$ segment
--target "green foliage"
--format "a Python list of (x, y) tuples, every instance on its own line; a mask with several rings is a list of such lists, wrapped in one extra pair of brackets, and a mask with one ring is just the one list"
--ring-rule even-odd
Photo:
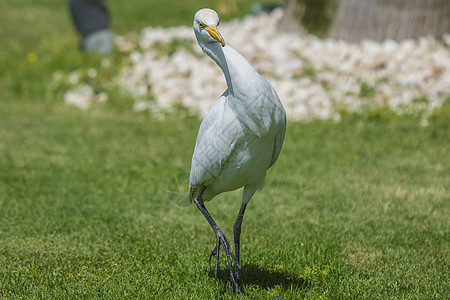
[(314, 68), (310, 66), (306, 66), (303, 71), (304, 76), (311, 77), (311, 78), (315, 78), (317, 75), (318, 71)]
[[(169, 185), (177, 175), (188, 172), (199, 121), (182, 110), (159, 117), (149, 111), (137, 113), (130, 109), (131, 99), (118, 90), (107, 102), (82, 111), (61, 102), (71, 74), (95, 86), (97, 93), (109, 88), (109, 81), (120, 69), (123, 58), (118, 52), (109, 57), (109, 65), (101, 57), (81, 55), (77, 49), (64, 1), (21, 1), (5, 0), (0, 3), (1, 35), (6, 42), (0, 49), (0, 221), (0, 299), (65, 299), (69, 298), (106, 299), (238, 299), (229, 290), (229, 276), (222, 256), (217, 283), (208, 262), (209, 253), (215, 241), (210, 227), (195, 207), (174, 205), (168, 197)], [(315, 121), (308, 123), (289, 123), (284, 147), (278, 162), (269, 172), (265, 188), (250, 202), (243, 224), (242, 244), (243, 284), (248, 299), (270, 299), (280, 296), (284, 299), (393, 299), (442, 299), (448, 295), (449, 241), (449, 133), (450, 106), (448, 102), (430, 116), (426, 127), (420, 125), (420, 116), (397, 117), (386, 112), (378, 112), (347, 115), (338, 123), (330, 121)], [(198, 5), (190, 1), (155, 5), (153, 1), (110, 1), (114, 16), (125, 18), (115, 22), (118, 31), (126, 32), (147, 25), (189, 24)], [(232, 240), (232, 226), (240, 205), (240, 192), (232, 192), (220, 196), (206, 205), (227, 236)], [(91, 79), (89, 68), (97, 68), (98, 74)]]
[(370, 85), (364, 82), (364, 83), (361, 84), (360, 91), (360, 97), (367, 98), (371, 98), (376, 94), (376, 90), (375, 86)]

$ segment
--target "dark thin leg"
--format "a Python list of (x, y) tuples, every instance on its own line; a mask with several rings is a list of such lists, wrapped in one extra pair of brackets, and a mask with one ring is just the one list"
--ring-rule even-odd
[(243, 219), (243, 218), (247, 204), (242, 203), (239, 213), (234, 224), (234, 234), (235, 252), (235, 256), (238, 263), (235, 267), (235, 271), (236, 279), (237, 282), (240, 286), (240, 278), (239, 273), (242, 268), (240, 265), (240, 242), (241, 226)]
[(233, 286), (233, 290), (238, 293), (241, 293), (240, 290), (239, 282), (236, 281), (233, 273), (231, 259), (233, 259), (237, 268), (241, 268), (233, 253), (231, 248), (225, 236), (213, 219), (205, 207), (203, 202), (202, 195), (206, 187), (202, 187), (194, 199), (195, 204), (202, 213), (214, 231), (216, 238), (216, 244), (215, 248), (211, 251), (210, 260), (211, 262), (211, 256), (215, 255), (216, 257), (215, 268), (214, 272), (216, 281), (217, 279), (217, 275), (219, 258), (219, 254), (220, 246), (222, 245), (225, 251), (227, 258), (230, 275), (230, 279)]

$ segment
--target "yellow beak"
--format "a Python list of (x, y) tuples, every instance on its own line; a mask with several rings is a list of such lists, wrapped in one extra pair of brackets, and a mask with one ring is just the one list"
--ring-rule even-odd
[(226, 46), (225, 45), (225, 41), (219, 32), (217, 26), (215, 25), (210, 25), (205, 28), (205, 29), (211, 36), (221, 43), (222, 47)]

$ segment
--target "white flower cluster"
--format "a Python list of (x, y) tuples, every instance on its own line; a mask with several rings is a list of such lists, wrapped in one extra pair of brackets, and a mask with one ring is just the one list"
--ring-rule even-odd
[(95, 94), (94, 89), (90, 86), (86, 84), (80, 84), (74, 89), (66, 92), (64, 96), (65, 103), (77, 106), (81, 109), (88, 109), (92, 103), (99, 102), (103, 102), (107, 101), (107, 94), (103, 93)]
[[(367, 40), (356, 44), (278, 31), (278, 24), (282, 16), (282, 10), (276, 10), (270, 14), (263, 14), (221, 24), (219, 29), (227, 43), (243, 54), (255, 68), (272, 83), (285, 107), (289, 120), (338, 119), (340, 110), (355, 112), (368, 108), (387, 105), (400, 114), (418, 111), (429, 112), (441, 105), (450, 95), (450, 35), (446, 35), (442, 43), (430, 37), (398, 42), (390, 40), (380, 43)], [(136, 110), (155, 106), (147, 104), (154, 100), (159, 108), (170, 109), (175, 103), (194, 109), (203, 116), (226, 88), (226, 83), (222, 72), (208, 56), (203, 54), (196, 43), (192, 28), (188, 27), (146, 28), (137, 36), (117, 38), (117, 46), (130, 54), (129, 64), (124, 67), (118, 79), (118, 84), (129, 91), (137, 100)]]
[[(65, 75), (62, 71), (57, 71), (53, 74), (53, 78), (48, 87), (50, 91), (56, 90), (57, 86), (63, 83), (67, 83), (74, 87), (70, 90), (66, 91), (64, 95), (64, 99), (65, 103), (76, 106), (81, 109), (88, 109), (93, 103), (102, 102), (107, 102), (108, 96), (105, 92), (100, 93), (96, 93), (91, 85), (84, 83), (80, 83), (81, 72), (78, 70)], [(89, 68), (85, 74), (88, 78), (92, 79), (96, 77), (98, 72), (96, 68)], [(102, 66), (104, 62), (108, 62), (108, 59), (102, 59)]]

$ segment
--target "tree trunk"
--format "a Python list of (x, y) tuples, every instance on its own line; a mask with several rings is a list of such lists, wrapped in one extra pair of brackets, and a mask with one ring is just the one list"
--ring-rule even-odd
[[(428, 35), (439, 37), (446, 33), (450, 33), (450, 0), (315, 0), (286, 0), (286, 10), (281, 26), (284, 28), (291, 27), (295, 28), (299, 25), (310, 33), (323, 37), (331, 37), (357, 43), (363, 39), (371, 39), (377, 41), (388, 39), (398, 40)], [(316, 6), (314, 16), (308, 16), (308, 12), (312, 11), (312, 6)], [(307, 19), (314, 19), (317, 25), (311, 26), (311, 22)], [(319, 8), (322, 14), (316, 14)]]
[(334, 18), (338, 0), (286, 0), (284, 15), (280, 25), (280, 29), (287, 31), (306, 32), (311, 33), (320, 37), (326, 37), (328, 34), (333, 18)]

